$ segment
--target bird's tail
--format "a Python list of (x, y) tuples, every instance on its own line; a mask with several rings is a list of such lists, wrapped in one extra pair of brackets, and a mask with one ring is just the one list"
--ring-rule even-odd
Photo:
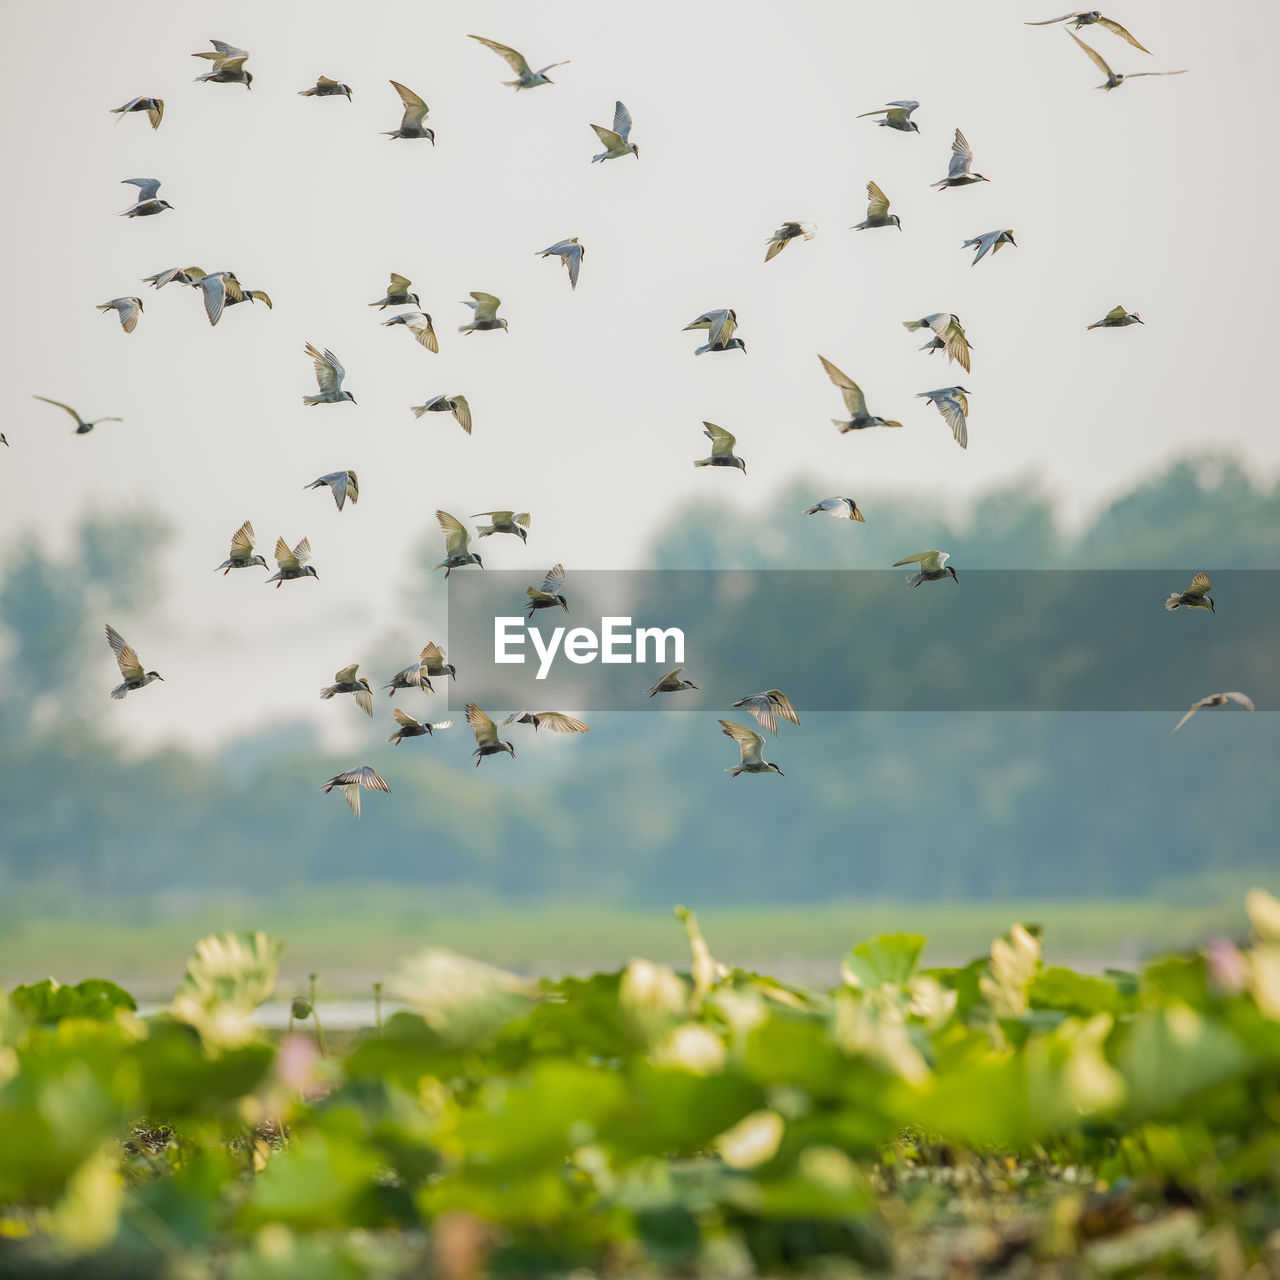
[(323, 397), (318, 395), (303, 396), (303, 401), (304, 405), (313, 406), (319, 403), (323, 402)]
[(919, 572), (908, 574), (906, 579), (910, 586), (917, 587), (923, 580), (923, 575)]
[(1180, 593), (1171, 593), (1167, 599), (1164, 607), (1169, 611), (1173, 611), (1181, 607), (1181, 597)]
[(923, 320), (915, 320), (908, 322), (903, 322), (905, 327), (909, 332), (913, 332), (923, 327), (926, 327), (926, 322)]
[(712, 465), (710, 461), (711, 460), (703, 459), (701, 460), (695, 460), (693, 464), (696, 468)]
[(127, 684), (123, 683), (112, 689), (110, 696), (115, 700), (122, 700), (126, 697), (128, 690)]

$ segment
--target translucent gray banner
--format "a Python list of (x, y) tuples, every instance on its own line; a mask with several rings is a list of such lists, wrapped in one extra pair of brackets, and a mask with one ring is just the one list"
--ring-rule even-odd
[[(450, 702), (472, 700), (491, 710), (704, 710), (768, 688), (781, 688), (799, 711), (880, 710), (1177, 710), (1210, 693), (1240, 689), (1262, 709), (1280, 705), (1280, 574), (1273, 571), (1209, 571), (1216, 611), (1164, 608), (1167, 597), (1188, 587), (1196, 571), (968, 571), (958, 565), (957, 576), (910, 586), (903, 571), (570, 571), (560, 592), (566, 600), (528, 615), (527, 587), (541, 588), (543, 574), (462, 569), (449, 577), (448, 655), (458, 671)], [(648, 696), (658, 678), (677, 665), (697, 689)]]

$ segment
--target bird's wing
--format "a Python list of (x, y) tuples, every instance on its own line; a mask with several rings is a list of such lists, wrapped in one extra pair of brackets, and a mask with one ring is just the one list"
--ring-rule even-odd
[(388, 294), (406, 294), (412, 281), (396, 273), (392, 272), (389, 278)]
[(122, 180), (122, 184), (128, 184), (135, 185), (138, 189), (137, 203), (141, 203), (155, 198), (161, 184), (160, 180), (144, 178), (133, 178)]
[(951, 321), (939, 336), (943, 338), (949, 358), (959, 363), (966, 372), (970, 372), (970, 349), (964, 330), (958, 322)]
[(1132, 46), (1144, 52), (1151, 53), (1129, 31), (1120, 24), (1112, 19), (1102, 16), (1098, 20), (1098, 24), (1127, 41)]
[(1222, 696), (1235, 702), (1250, 711), (1255, 711), (1255, 705), (1250, 697), (1238, 691), (1226, 691)]
[(478, 746), (499, 742), (497, 726), (493, 720), (481, 709), (475, 703), (466, 703), (464, 713), (468, 723), (472, 729)]
[(212, 57), (218, 62), (230, 59), (246, 59), (250, 56), (248, 51), (219, 40), (211, 40), (210, 42), (217, 52), (215, 56), (207, 53), (197, 56)]
[(580, 720), (559, 712), (549, 711), (535, 713), (540, 726), (558, 734), (573, 734), (589, 732), (589, 726)]
[(591, 127), (604, 147), (610, 151), (622, 148), (625, 144), (625, 140), (615, 132), (602, 126), (592, 124)]
[(401, 84), (392, 80), (391, 85), (395, 88), (405, 107), (402, 119), (402, 128), (419, 128), (429, 113), (429, 107), (420, 97)]
[(472, 34), (469, 38), (473, 38), (500, 56), (507, 62), (518, 77), (531, 76), (531, 70), (525, 58), (516, 50), (495, 41)]
[(354, 699), (360, 709), (364, 711), (368, 716), (372, 717), (373, 713), (373, 707), (372, 694), (370, 690), (361, 686), (353, 692)]
[(1125, 78), (1129, 79), (1147, 76), (1162, 76), (1182, 74), (1186, 74), (1188, 69), (1181, 69), (1170, 71), (1148, 72), (1129, 73)]
[(62, 409), (70, 415), (78, 424), (81, 420), (77, 412), (68, 405), (50, 399), (42, 396), (35, 395), (32, 397), (47, 403), (53, 405)]
[(763, 736), (740, 723), (719, 720), (724, 734), (734, 739), (740, 747), (742, 764), (763, 763), (762, 751), (764, 743)]
[(1125, 308), (1121, 305), (1117, 305), (1106, 314), (1105, 319), (1122, 319), (1128, 314)]
[(261, 290), (249, 290), (247, 296), (250, 298), (265, 303), (269, 309), (273, 309), (272, 300), (266, 292)]
[(512, 522), (515, 512), (511, 510), (503, 510), (501, 511), (486, 511), (472, 514), (471, 518), (475, 519), (484, 516), (494, 517), (492, 523), (497, 524), (506, 524)]
[(778, 715), (784, 719), (798, 726), (800, 723), (798, 715), (787, 697), (781, 690), (771, 689), (766, 692), (773, 704)]
[(534, 587), (526, 587), (526, 596), (531, 600), (544, 600), (551, 601), (554, 597), (546, 592)]
[(306, 353), (312, 357), (317, 381), (322, 392), (335, 391), (339, 388), (345, 375), (345, 370), (332, 352), (326, 349), (322, 352), (309, 343), (306, 343)]
[(563, 586), (566, 574), (562, 564), (556, 563), (548, 572), (543, 581), (542, 590), (553, 595), (559, 594)]
[(1205, 595), (1211, 588), (1211, 584), (1207, 575), (1202, 572), (1198, 572), (1194, 577), (1191, 583), (1183, 594), (1191, 594), (1199, 596)]
[(576, 289), (582, 260), (583, 249), (581, 245), (576, 243), (569, 243), (560, 252), (566, 263), (571, 283), (571, 288)]
[(116, 109), (112, 109), (113, 113), (127, 113), (133, 110), (137, 105), (143, 101), (143, 96), (135, 96), (128, 101), (121, 107)]
[(442, 510), (437, 510), (435, 514), (439, 525), (445, 536), (445, 549), (447, 557), (466, 554), (469, 540), (469, 535), (467, 530), (457, 518)]
[(736, 316), (731, 309), (723, 309), (709, 314), (716, 317), (708, 327), (708, 341), (711, 346), (727, 343), (736, 328)]
[(228, 71), (239, 71), (243, 70), (243, 65), (249, 55), (245, 54), (241, 56), (223, 58), (215, 62), (215, 72)]
[(910, 556), (895, 562), (892, 567), (901, 567), (909, 564), (916, 563), (920, 565), (922, 569), (931, 570), (937, 569), (940, 564), (939, 557), (943, 554), (935, 550), (932, 550)]
[(118, 308), (124, 332), (132, 332), (136, 326), (141, 309), (141, 305), (138, 299), (132, 297), (118, 300), (124, 304)]
[(968, 438), (966, 413), (967, 409), (967, 399), (958, 391), (954, 396), (949, 396), (934, 403), (953, 433), (953, 437), (966, 450)]
[(1102, 56), (1094, 49), (1075, 35), (1073, 31), (1068, 30), (1066, 32), (1087, 55), (1099, 70), (1110, 80), (1114, 74)]
[(875, 181), (869, 181), (867, 185), (868, 205), (868, 219), (879, 219), (887, 216), (890, 206), (890, 201)]
[(680, 666), (664, 674), (656, 683), (652, 688), (651, 695), (659, 690), (661, 686), (670, 681), (678, 681), (680, 674), (684, 668)]
[(274, 557), (281, 570), (300, 567), (300, 560), (281, 535), (278, 539), (274, 552)]
[(704, 433), (712, 442), (712, 457), (733, 457), (733, 451), (736, 440), (734, 436), (724, 429), (712, 423), (703, 421)]
[(1071, 12), (1052, 19), (1033, 22), (1027, 22), (1023, 25), (1049, 25), (1065, 21), (1077, 17), (1076, 11)]
[(340, 83), (335, 80), (322, 75), (317, 77), (316, 85), (318, 86), (335, 87)]
[(407, 326), (420, 344), (433, 353), (438, 353), (438, 342), (430, 316), (419, 312), (420, 318), (414, 318), (407, 322)]
[(448, 729), (452, 727), (454, 723), (452, 719), (435, 722), (431, 726), (434, 731), (439, 731)]
[(895, 100), (888, 103), (887, 106), (897, 108), (901, 108), (906, 115), (910, 115), (913, 111), (919, 108), (920, 102), (913, 100)]
[(435, 642), (430, 642), (421, 650), (419, 661), (420, 666), (443, 666), (445, 659), (445, 655)]
[(613, 122), (613, 129), (624, 143), (629, 140), (629, 134), (633, 123), (631, 115), (627, 108), (620, 100), (615, 103), (615, 112)]
[(346, 480), (347, 495), (354, 505), (359, 502), (359, 490), (358, 477), (355, 471), (349, 470), (344, 473)]
[(219, 273), (202, 277), (198, 282), (202, 294), (207, 315), (212, 326), (216, 325), (223, 311), (228, 290), (223, 278)]
[(860, 389), (851, 378), (819, 353), (818, 357), (833, 384), (840, 389), (847, 409), (853, 418), (866, 413), (865, 399)]
[(745, 697), (732, 704), (734, 707), (746, 710), (755, 717), (760, 725), (770, 733), (776, 735), (776, 724), (774, 703), (766, 692)]
[(396, 722), (403, 727), (408, 728), (419, 727), (419, 722), (408, 714), (396, 707), (393, 711), (393, 716)]
[(453, 414), (466, 434), (470, 435), (472, 431), (472, 419), (469, 404), (465, 397), (459, 394), (452, 397)]
[(1182, 716), (1172, 733), (1176, 733), (1202, 706), (1206, 705), (1207, 700), (1200, 700), (1193, 704), (1189, 710)]
[(953, 142), (948, 177), (953, 178), (968, 174), (973, 158), (973, 154), (970, 146), (961, 131), (957, 127)]
[(774, 233), (768, 241), (765, 262), (770, 261), (779, 254), (791, 238), (786, 233), (785, 226)]
[(243, 557), (247, 558), (252, 554), (254, 545), (254, 532), (250, 521), (246, 520), (232, 536), (230, 553), (233, 558)]
[(309, 561), (311, 557), (311, 550), (308, 538), (304, 537), (293, 549), (292, 554), (298, 566), (302, 565)]
[(106, 624), (107, 639), (116, 656), (120, 671), (126, 681), (140, 679), (146, 674), (134, 650), (112, 626)]
[(815, 508), (831, 515), (836, 518), (847, 518), (851, 510), (850, 500), (842, 497), (829, 497), (814, 504)]
[(470, 296), (476, 302), (476, 321), (495, 319), (500, 303), (500, 299), (490, 294), (482, 292), (472, 292)]
[(334, 677), (335, 683), (346, 683), (351, 682), (354, 678), (359, 665), (358, 663), (354, 663), (336, 672)]
[(425, 116), (427, 105), (422, 98), (402, 84), (393, 80), (388, 81), (398, 94), (403, 104), (408, 108), (422, 108)]
[(158, 129), (164, 114), (165, 104), (163, 99), (155, 98), (153, 100), (154, 106), (148, 109), (147, 114), (153, 129)]
[(516, 525), (524, 528), (527, 530), (531, 528), (531, 515), (526, 512), (514, 514), (513, 521)]

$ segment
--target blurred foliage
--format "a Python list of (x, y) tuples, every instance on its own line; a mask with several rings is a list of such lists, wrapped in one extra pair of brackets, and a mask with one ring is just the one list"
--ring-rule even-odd
[[(451, 952), (432, 950), (406, 960), (394, 985), (411, 1005), (325, 1058), (304, 1034), (269, 1039), (244, 1013), (271, 992), (278, 946), (265, 936), (214, 936), (199, 943), (172, 1009), (139, 1019), (127, 995), (107, 982), (17, 988), (0, 999), (0, 1274), (203, 1277), (578, 1275), (771, 1275), (808, 1269), (825, 1275), (1273, 1276), (1280, 1239), (1280, 1026), (1271, 983), (1280, 946), (1280, 902), (1257, 889), (1249, 897), (1253, 938), (1165, 956), (1139, 973), (1094, 977), (1044, 965), (1038, 929), (1017, 923), (969, 966), (922, 970), (919, 935), (889, 934), (853, 946), (836, 990), (805, 990), (720, 963), (689, 911), (690, 972), (636, 960), (619, 972), (531, 983)], [(196, 992), (200, 1017), (183, 1021), (179, 1006)]]

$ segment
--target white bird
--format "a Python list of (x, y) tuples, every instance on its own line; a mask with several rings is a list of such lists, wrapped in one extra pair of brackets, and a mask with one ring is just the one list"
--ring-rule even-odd
[(435, 569), (444, 568), (446, 580), (453, 569), (474, 563), (484, 568), (480, 555), (469, 550), (469, 534), (466, 528), (457, 518), (442, 510), (437, 510), (435, 514), (439, 525), (445, 536), (445, 558)]
[(1145, 76), (1162, 76), (1183, 74), (1187, 73), (1187, 69), (1122, 74), (1114, 72), (1099, 53), (1071, 31), (1065, 32), (1079, 46), (1106, 77), (1105, 82), (1096, 88), (1107, 90), (1113, 90), (1129, 79)]
[(990, 180), (980, 174), (971, 172), (973, 153), (962, 132), (957, 127), (954, 137), (948, 175), (945, 179), (930, 185), (943, 190), (949, 187), (961, 187)]
[(69, 405), (41, 396), (33, 395), (36, 399), (62, 409), (72, 417), (76, 423), (76, 434), (88, 434), (99, 422), (110, 421), (118, 422), (124, 420), (118, 417), (105, 417), (89, 421), (82, 419), (78, 412)]
[(418, 294), (409, 291), (410, 279), (393, 272), (389, 276), (389, 284), (385, 295), (382, 299), (366, 305), (378, 307), (382, 311), (388, 306), (408, 305), (412, 303), (416, 308), (421, 306)]
[(352, 470), (343, 470), (323, 475), (304, 487), (306, 489), (314, 489), (326, 486), (330, 488), (338, 510), (342, 510), (348, 497), (355, 505), (359, 499), (359, 489), (357, 473)]
[(556, 243), (536, 254), (541, 258), (556, 255), (567, 269), (571, 284), (571, 289), (575, 291), (582, 261), (585, 251), (576, 236)]
[(1213, 598), (1208, 593), (1212, 588), (1207, 574), (1198, 571), (1185, 591), (1171, 593), (1164, 604), (1167, 611), (1174, 611), (1181, 607), (1197, 610), (1203, 610), (1217, 613)]
[(560, 562), (551, 567), (544, 577), (541, 588), (530, 587), (526, 588), (526, 595), (529, 601), (526, 617), (531, 619), (536, 611), (553, 608), (557, 605), (567, 612), (568, 608), (567, 599), (563, 593), (563, 587), (566, 575), (564, 567)]
[(111, 625), (106, 624), (106, 636), (114, 653), (124, 681), (111, 690), (111, 697), (115, 700), (123, 700), (128, 692), (138, 690), (158, 679), (163, 681), (163, 677), (156, 671), (144, 671), (135, 651)]
[(1135, 324), (1144, 324), (1137, 312), (1130, 313), (1121, 305), (1117, 305), (1100, 320), (1089, 325), (1086, 329), (1092, 329), (1098, 327), (1126, 327)]
[(531, 523), (531, 516), (526, 512), (519, 513), (509, 510), (496, 510), (472, 514), (472, 518), (488, 516), (492, 519), (490, 524), (477, 527), (477, 535), (482, 538), (499, 533), (509, 534), (520, 537), (523, 542), (527, 542), (528, 530)]
[(962, 449), (967, 449), (968, 440), (967, 415), (969, 408), (966, 389), (960, 386), (954, 386), (916, 394), (918, 398), (926, 398), (933, 403), (953, 432), (954, 438)]
[(502, 722), (504, 726), (515, 723), (531, 725), (537, 731), (540, 726), (558, 734), (577, 734), (589, 732), (589, 726), (582, 721), (560, 712), (548, 711), (533, 713), (526, 711), (519, 711), (507, 716)]
[(143, 311), (143, 304), (139, 297), (125, 297), (115, 298), (104, 304), (96, 304), (96, 309), (103, 311), (115, 310), (118, 314), (121, 326), (126, 334), (133, 332), (137, 324), (138, 317)]
[(1151, 53), (1134, 36), (1119, 23), (1102, 15), (1098, 10), (1070, 12), (1054, 19), (1031, 22), (1025, 22), (1024, 25), (1051, 25), (1064, 22), (1073, 23), (1076, 30), (1085, 25), (1097, 24), (1124, 39), (1134, 47), (1144, 52)]
[(731, 704), (734, 708), (744, 709), (754, 717), (762, 727), (775, 736), (777, 732), (776, 718), (779, 717), (798, 726), (800, 721), (793, 705), (781, 690), (773, 689), (745, 697)]
[(264, 581), (268, 583), (275, 581), (279, 590), (284, 581), (301, 579), (309, 576), (318, 579), (318, 574), (314, 566), (310, 565), (311, 550), (308, 538), (304, 537), (296, 547), (290, 549), (283, 538), (279, 536), (274, 552), (274, 557), (278, 566), (278, 572)]
[(299, 96), (344, 96), (351, 102), (352, 91), (350, 86), (322, 75), (317, 78), (316, 84), (307, 90), (299, 91)]
[(503, 58), (510, 66), (517, 76), (516, 80), (502, 82), (518, 90), (527, 89), (555, 83), (544, 74), (555, 67), (569, 64), (569, 59), (546, 65), (538, 70), (532, 70), (523, 55), (514, 49), (495, 41), (476, 35), (468, 36), (476, 40)]
[(496, 723), (474, 703), (467, 703), (464, 709), (464, 715), (473, 731), (477, 745), (473, 754), (476, 758), (477, 769), (485, 756), (507, 752), (514, 758), (515, 752), (513, 743), (500, 740)]
[(195, 78), (197, 82), (230, 83), (242, 83), (250, 91), (253, 75), (243, 67), (250, 53), (220, 40), (210, 40), (215, 50), (195, 53), (194, 57), (211, 60), (214, 68), (212, 72)]
[(837, 519), (846, 519), (852, 522), (865, 522), (865, 518), (854, 498), (836, 496), (824, 499), (807, 509), (805, 514), (810, 515), (823, 512)]
[(135, 185), (138, 189), (138, 195), (135, 204), (118, 215), (130, 218), (152, 216), (174, 208), (169, 202), (158, 198), (157, 193), (161, 183), (159, 179), (143, 178), (121, 180), (123, 185)]
[(442, 394), (436, 396), (419, 406), (410, 406), (415, 418), (420, 418), (427, 412), (452, 412), (461, 427), (469, 436), (472, 432), (472, 419), (468, 401), (461, 393), (450, 396)]
[(405, 739), (418, 736), (433, 735), (435, 731), (444, 730), (452, 727), (453, 723), (451, 719), (432, 723), (427, 721), (419, 722), (398, 708), (394, 708), (393, 713), (394, 720), (401, 726), (399, 730), (388, 736), (387, 741), (397, 746)]
[(315, 373), (320, 390), (318, 394), (303, 397), (304, 405), (312, 406), (322, 403), (337, 403), (346, 401), (356, 404), (354, 396), (348, 391), (342, 389), (341, 385), (345, 375), (345, 370), (333, 353), (327, 349), (322, 352), (310, 343), (306, 343), (305, 353), (313, 359)]
[(816, 233), (816, 224), (798, 221), (784, 221), (768, 240), (765, 262), (769, 261), (782, 251), (792, 239), (801, 237), (806, 241), (811, 240)]
[(745, 343), (739, 338), (733, 336), (737, 325), (736, 311), (730, 308), (721, 308), (706, 312), (685, 326), (683, 332), (702, 329), (708, 331), (708, 342), (695, 350), (694, 354), (699, 355), (709, 351), (724, 351), (735, 349), (746, 351)]
[(867, 185), (868, 207), (866, 220), (849, 228), (860, 230), (894, 225), (902, 231), (899, 215), (889, 213), (890, 201), (875, 181), (868, 181)]
[(373, 717), (373, 704), (371, 687), (367, 678), (361, 677), (357, 678), (356, 674), (359, 664), (355, 663), (343, 668), (335, 673), (333, 684), (322, 689), (320, 693), (321, 700), (330, 700), (340, 693), (351, 693), (360, 709), (369, 716)]
[(124, 113), (146, 112), (153, 130), (158, 129), (163, 118), (164, 110), (164, 100), (151, 96), (136, 96), (119, 108), (111, 109), (111, 113), (120, 114), (122, 119)]
[(223, 271), (205, 274), (190, 282), (193, 287), (201, 291), (207, 316), (211, 326), (216, 326), (229, 300), (240, 301), (243, 295), (241, 286), (233, 272)]
[(215, 568), (215, 571), (222, 570), (225, 577), (234, 568), (244, 568), (258, 566), (269, 567), (264, 557), (254, 553), (255, 535), (251, 522), (246, 520), (233, 535), (231, 541), (229, 558)]
[(187, 285), (195, 285), (204, 274), (203, 270), (197, 267), (191, 266), (185, 268), (175, 268), (153, 274), (155, 275), (142, 278), (144, 282), (151, 284), (153, 288), (159, 289), (170, 283), (175, 282)]
[[(927, 327), (931, 329), (938, 341), (937, 349), (946, 350), (949, 360), (959, 363), (966, 373), (971, 371), (970, 348), (965, 331), (958, 317), (951, 313), (935, 313), (912, 321), (902, 322), (909, 333)], [(929, 347), (935, 346), (930, 342)]]
[(1233, 702), (1252, 712), (1256, 709), (1253, 701), (1246, 694), (1236, 691), (1230, 691), (1207, 696), (1193, 703), (1190, 709), (1185, 713), (1172, 732), (1176, 733), (1200, 708), (1223, 706), (1229, 702)]
[(994, 254), (1005, 244), (1010, 244), (1017, 248), (1012, 229), (1003, 229), (988, 232), (963, 242), (962, 248), (976, 247), (977, 251), (970, 265), (975, 265), (989, 250)]
[(472, 291), (470, 296), (471, 300), (462, 300), (462, 304), (471, 308), (476, 313), (471, 323), (459, 327), (459, 332), (468, 333), (500, 329), (508, 332), (508, 321), (496, 315), (501, 300), (490, 293)]
[(839, 388), (847, 410), (850, 416), (848, 420), (832, 419), (842, 433), (874, 427), (901, 428), (903, 424), (894, 420), (887, 420), (868, 413), (865, 397), (856, 383), (819, 353), (818, 357), (833, 384)]
[(949, 576), (958, 583), (958, 577), (954, 569), (946, 566), (946, 561), (950, 558), (948, 553), (935, 550), (931, 550), (896, 561), (892, 567), (898, 567), (916, 563), (919, 567), (917, 571), (908, 575), (907, 581), (914, 588), (924, 581), (933, 581), (942, 580)]
[(681, 678), (681, 673), (685, 667), (680, 666), (664, 674), (649, 691), (649, 697), (653, 697), (659, 693), (669, 693), (692, 689), (695, 690), (699, 687), (691, 681)]
[(620, 100), (615, 103), (615, 111), (612, 130), (592, 123), (592, 127), (606, 151), (592, 157), (592, 163), (631, 154), (638, 158), (639, 152), (638, 145), (630, 142), (629, 137), (632, 124), (632, 118), (628, 110)]
[(763, 757), (764, 737), (741, 723), (719, 720), (724, 735), (733, 738), (740, 748), (741, 759), (738, 767), (728, 768), (724, 771), (735, 777), (742, 773), (768, 773), (773, 772), (783, 776), (783, 772), (777, 765), (765, 761)]
[(398, 314), (383, 322), (383, 326), (404, 325), (420, 344), (433, 353), (438, 353), (438, 342), (430, 315), (418, 310)]
[(713, 442), (710, 457), (694, 461), (694, 467), (729, 467), (741, 469), (745, 476), (746, 468), (745, 460), (734, 454), (733, 450), (737, 439), (726, 430), (712, 423), (703, 421), (704, 434)]
[(341, 788), (347, 804), (358, 819), (361, 813), (360, 788), (388, 793), (391, 789), (383, 778), (370, 766), (364, 765), (336, 775), (323, 784), (323, 790), (326, 795), (336, 787)]
[(384, 131), (385, 134), (393, 139), (426, 139), (431, 141), (434, 147), (435, 132), (423, 123), (429, 113), (429, 108), (422, 98), (397, 81), (388, 81), (398, 94), (404, 106), (401, 125), (395, 131)]
[(861, 114), (856, 118), (866, 118), (882, 114), (885, 118), (876, 122), (879, 126), (892, 128), (899, 131), (920, 133), (918, 127), (909, 117), (920, 105), (918, 101), (910, 100), (896, 100), (877, 110)]

